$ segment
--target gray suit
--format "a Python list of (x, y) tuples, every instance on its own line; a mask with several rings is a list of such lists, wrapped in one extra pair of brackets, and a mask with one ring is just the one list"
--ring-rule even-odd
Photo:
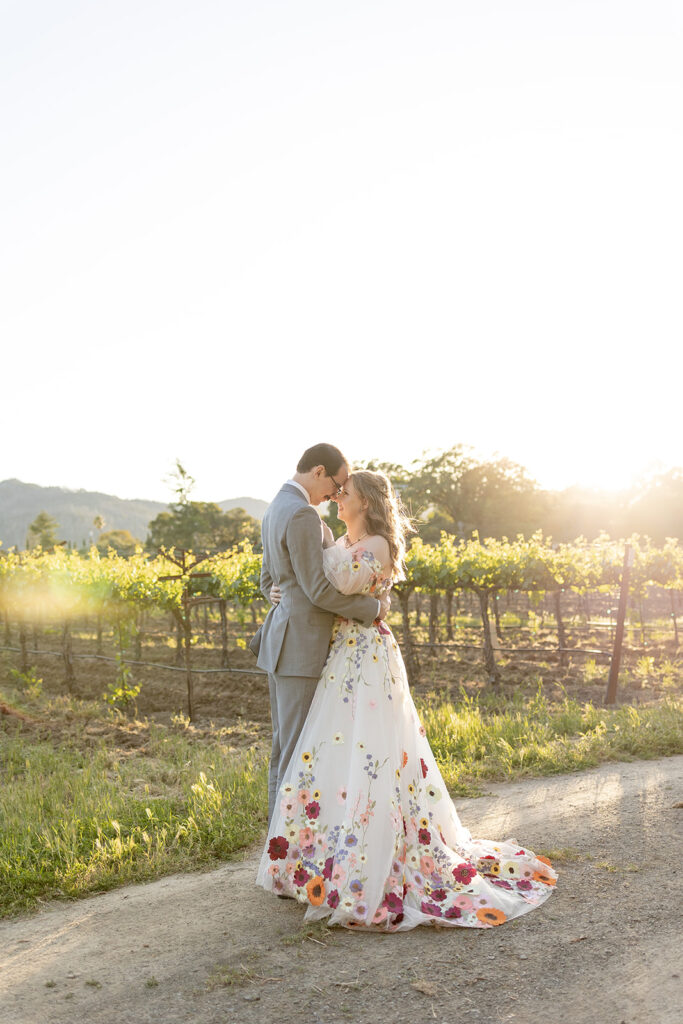
[(380, 612), (378, 599), (365, 595), (344, 595), (337, 591), (325, 576), (323, 568), (322, 526), (319, 515), (296, 487), (285, 483), (267, 510), (262, 523), (263, 558), (260, 586), (267, 600), (273, 582), (281, 588), (281, 602), (271, 609), (263, 625), (249, 646), (258, 656), (257, 665), (268, 673), (269, 678), (273, 739), (269, 777), (269, 821), (272, 816), (277, 794), (307, 714), (328, 653), (334, 615), (357, 620), (369, 627)]

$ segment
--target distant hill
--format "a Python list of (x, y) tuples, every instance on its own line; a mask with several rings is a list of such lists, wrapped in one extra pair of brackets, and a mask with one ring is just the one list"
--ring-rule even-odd
[[(28, 526), (41, 511), (45, 511), (58, 522), (57, 538), (79, 546), (96, 540), (98, 531), (93, 526), (93, 519), (100, 514), (105, 522), (104, 530), (127, 529), (134, 536), (144, 541), (148, 535), (148, 523), (168, 506), (164, 503), (140, 499), (123, 499), (103, 493), (57, 487), (44, 487), (12, 479), (0, 481), (0, 538), (4, 550), (13, 546), (25, 547)], [(268, 505), (266, 501), (247, 497), (240, 497), (217, 502), (223, 510), (240, 507), (260, 521)]]

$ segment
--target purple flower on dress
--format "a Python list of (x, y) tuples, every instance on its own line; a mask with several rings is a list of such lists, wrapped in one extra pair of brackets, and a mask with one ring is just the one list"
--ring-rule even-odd
[(348, 834), (345, 841), (346, 846), (350, 847), (354, 847), (358, 841), (356, 836), (352, 834)]
[(363, 885), (360, 879), (354, 879), (349, 886), (350, 890), (355, 893), (362, 892)]

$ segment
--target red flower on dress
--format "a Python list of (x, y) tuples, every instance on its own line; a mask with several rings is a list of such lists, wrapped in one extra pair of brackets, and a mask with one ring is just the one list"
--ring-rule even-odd
[(327, 898), (327, 902), (330, 907), (334, 909), (338, 906), (339, 902), (339, 895), (338, 890), (334, 889), (329, 894)]
[(425, 845), (429, 845), (431, 841), (431, 834), (429, 830), (425, 828), (420, 828), (418, 834), (418, 838), (420, 843)]
[(304, 886), (310, 880), (311, 876), (307, 870), (303, 868), (298, 868), (294, 873), (293, 878), (295, 885), (300, 886)]
[(327, 880), (331, 880), (333, 866), (334, 864), (334, 857), (328, 857), (325, 862), (325, 864), (322, 873), (323, 878)]
[(401, 898), (394, 893), (387, 893), (384, 898), (382, 904), (391, 914), (400, 913), (403, 911), (403, 902)]
[(467, 863), (462, 863), (453, 868), (452, 872), (455, 881), (467, 885), (476, 875), (476, 869)]
[(462, 916), (460, 908), (453, 906), (447, 909), (444, 914), (444, 917), (448, 919), (456, 919)]
[(437, 905), (426, 901), (422, 901), (421, 905), (421, 909), (423, 913), (434, 917), (441, 917), (442, 913), (441, 908)]
[(426, 777), (428, 772), (428, 768), (423, 758), (420, 758), (420, 762), (423, 778), (425, 778)]
[(445, 889), (440, 888), (432, 891), (431, 896), (434, 901), (440, 902), (446, 899), (447, 894)]
[(319, 816), (320, 808), (320, 804), (316, 801), (312, 801), (305, 806), (305, 811), (309, 819), (315, 819)]
[(285, 859), (286, 857), (289, 844), (288, 840), (281, 836), (278, 836), (271, 839), (269, 843), (268, 851), (270, 859), (274, 861), (280, 859)]

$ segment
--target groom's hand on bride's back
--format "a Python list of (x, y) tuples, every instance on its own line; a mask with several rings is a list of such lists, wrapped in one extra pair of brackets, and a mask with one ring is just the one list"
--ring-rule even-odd
[(275, 584), (273, 584), (270, 590), (269, 597), (271, 604), (276, 605), (280, 603), (281, 597), (281, 592), (279, 587)]

